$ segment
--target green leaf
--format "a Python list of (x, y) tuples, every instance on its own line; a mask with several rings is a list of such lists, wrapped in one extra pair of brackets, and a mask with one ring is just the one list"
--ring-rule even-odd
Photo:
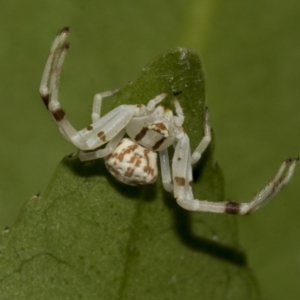
[[(251, 273), (246, 266), (244, 254), (238, 250), (236, 217), (199, 213), (192, 213), (181, 209), (171, 195), (163, 191), (160, 181), (153, 185), (141, 187), (132, 187), (119, 183), (109, 175), (102, 160), (81, 163), (77, 157), (66, 157), (58, 167), (44, 196), (33, 197), (24, 207), (17, 221), (12, 228), (4, 231), (0, 241), (0, 299), (173, 299), (215, 299), (259, 299), (256, 283)], [(176, 48), (164, 53), (144, 68), (136, 80), (122, 88), (114, 104), (145, 103), (158, 94), (166, 92), (170, 95), (163, 104), (171, 107), (173, 93), (182, 92), (178, 97), (186, 116), (185, 129), (190, 136), (193, 149), (202, 136), (202, 117), (205, 97), (203, 68), (198, 54), (191, 50)], [(194, 191), (196, 198), (223, 200), (224, 186), (222, 172), (212, 159), (213, 146), (212, 145), (194, 170), (195, 183)]]

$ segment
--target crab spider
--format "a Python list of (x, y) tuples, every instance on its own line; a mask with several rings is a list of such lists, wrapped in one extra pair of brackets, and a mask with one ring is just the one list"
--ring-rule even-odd
[[(79, 150), (79, 160), (85, 161), (103, 158), (109, 172), (118, 180), (129, 185), (137, 185), (150, 184), (156, 181), (158, 175), (157, 160), (157, 152), (159, 156), (163, 186), (166, 191), (174, 194), (175, 199), (180, 206), (191, 211), (197, 211), (245, 215), (255, 211), (263, 206), (285, 186), (291, 178), (299, 159), (286, 159), (281, 165), (277, 173), (256, 195), (250, 202), (243, 203), (230, 201), (224, 202), (216, 202), (194, 199), (193, 191), (191, 184), (193, 180), (192, 171), (192, 165), (198, 162), (211, 140), (211, 133), (208, 110), (204, 111), (204, 136), (194, 151), (191, 153), (189, 137), (183, 129), (184, 114), (179, 102), (174, 98), (175, 115), (170, 109), (165, 108), (159, 104), (167, 95), (163, 93), (150, 100), (146, 106), (141, 104), (133, 105), (121, 105), (101, 117), (101, 107), (103, 99), (115, 95), (118, 90), (104, 92), (95, 95), (92, 112), (92, 123), (78, 132), (70, 123), (58, 99), (58, 89), (62, 67), (69, 45), (67, 41), (69, 29), (64, 27), (56, 37), (52, 45), (43, 73), (40, 88), (40, 94), (49, 112), (63, 137), (75, 145)], [(168, 148), (173, 145), (175, 149), (171, 167), (169, 161)]]

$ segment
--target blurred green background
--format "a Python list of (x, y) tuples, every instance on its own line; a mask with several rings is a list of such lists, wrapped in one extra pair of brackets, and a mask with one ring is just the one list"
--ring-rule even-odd
[[(200, 52), (205, 65), (207, 80), (207, 101), (211, 114), (211, 121), (216, 137), (216, 159), (222, 167), (226, 177), (226, 196), (233, 200), (249, 200), (275, 172), (284, 158), (300, 155), (300, 141), (298, 137), (300, 128), (300, 2), (296, 0), (255, 0), (251, 1), (231, 0), (224, 1), (210, 0), (178, 0), (78, 1), (39, 1), (35, 0), (19, 1), (13, 0), (0, 3), (0, 93), (1, 97), (0, 200), (0, 227), (11, 226), (25, 201), (38, 192), (44, 191), (56, 166), (64, 156), (76, 151), (72, 145), (62, 139), (38, 95), (39, 82), (50, 45), (57, 31), (67, 25), (71, 27), (71, 46), (62, 82), (61, 99), (72, 122), (78, 129), (89, 124), (93, 97), (95, 93), (115, 88), (135, 78), (143, 66), (165, 50), (175, 46), (192, 47)], [(260, 284), (264, 299), (300, 299), (300, 189), (299, 185), (300, 175), (299, 169), (291, 182), (268, 207), (249, 217), (239, 217), (241, 247), (248, 253), (249, 265), (254, 269)]]

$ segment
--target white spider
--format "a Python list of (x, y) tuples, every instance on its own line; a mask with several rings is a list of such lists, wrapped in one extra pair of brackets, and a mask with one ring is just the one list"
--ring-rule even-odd
[[(108, 170), (116, 179), (129, 185), (138, 185), (154, 183), (157, 178), (157, 151), (159, 155), (163, 185), (165, 190), (173, 193), (179, 205), (188, 210), (221, 213), (238, 214), (242, 215), (251, 213), (263, 206), (282, 189), (285, 184), (290, 180), (299, 159), (288, 159), (283, 162), (274, 178), (270, 180), (262, 190), (248, 203), (243, 203), (230, 201), (226, 202), (215, 202), (194, 199), (192, 188), (192, 165), (198, 161), (211, 140), (211, 131), (208, 118), (208, 109), (205, 110), (204, 119), (204, 136), (195, 150), (191, 155), (189, 138), (183, 129), (184, 115), (179, 103), (175, 98), (174, 103), (176, 115), (170, 110), (158, 104), (168, 95), (162, 94), (157, 96), (148, 102), (147, 106), (139, 104), (135, 105), (121, 105), (100, 118), (102, 99), (116, 94), (118, 90), (96, 94), (94, 98), (92, 116), (92, 124), (79, 131), (75, 130), (68, 120), (58, 100), (58, 88), (62, 67), (69, 45), (66, 41), (69, 33), (69, 28), (63, 28), (54, 40), (43, 74), (40, 87), (40, 95), (64, 138), (73, 143), (79, 150), (79, 159), (83, 161), (92, 160), (103, 157)], [(172, 144), (175, 148), (171, 171), (169, 162), (168, 149)], [(99, 148), (105, 144), (105, 148)], [(129, 138), (124, 138), (125, 134)]]

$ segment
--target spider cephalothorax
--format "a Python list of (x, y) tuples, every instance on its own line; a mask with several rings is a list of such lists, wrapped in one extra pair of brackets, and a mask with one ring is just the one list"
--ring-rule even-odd
[[(162, 180), (165, 190), (173, 193), (179, 205), (188, 210), (195, 211), (204, 211), (217, 213), (246, 214), (253, 212), (264, 205), (275, 195), (279, 192), (292, 176), (299, 159), (288, 159), (283, 162), (274, 178), (248, 203), (231, 202), (215, 202), (204, 200), (198, 200), (194, 198), (192, 187), (192, 165), (197, 162), (211, 141), (211, 133), (208, 116), (208, 109), (204, 113), (204, 135), (195, 150), (191, 153), (189, 137), (183, 129), (184, 119), (184, 114), (179, 102), (174, 98), (175, 115), (171, 110), (160, 105), (160, 102), (167, 96), (164, 92), (150, 100), (147, 105), (121, 105), (100, 118), (101, 107), (103, 98), (115, 95), (118, 90), (104, 92), (95, 95), (93, 104), (92, 123), (80, 131), (76, 131), (69, 121), (58, 100), (58, 87), (62, 67), (69, 45), (66, 41), (70, 30), (64, 27), (57, 36), (52, 45), (48, 59), (45, 66), (40, 87), (40, 94), (50, 114), (56, 123), (61, 134), (79, 149), (79, 160), (84, 161), (103, 158), (109, 172), (118, 180), (129, 185), (135, 185), (150, 184), (156, 181), (158, 175), (157, 158), (159, 155)], [(171, 168), (168, 151), (170, 145), (175, 147)]]

